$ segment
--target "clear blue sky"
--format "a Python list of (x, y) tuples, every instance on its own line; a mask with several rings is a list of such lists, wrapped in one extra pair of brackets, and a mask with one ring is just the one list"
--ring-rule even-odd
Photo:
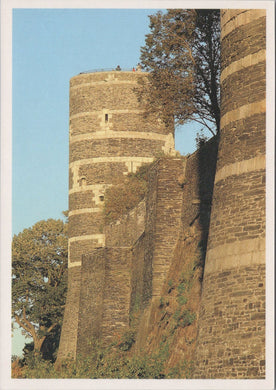
[[(149, 31), (149, 21), (148, 16), (157, 10), (132, 9), (16, 9), (13, 12), (13, 45), (12, 49), (13, 63), (13, 88), (12, 92), (13, 102), (13, 140), (12, 161), (13, 165), (12, 192), (12, 232), (16, 234), (40, 220), (51, 218), (62, 218), (62, 212), (68, 208), (68, 144), (69, 100), (69, 78), (83, 71), (101, 68), (115, 68), (119, 63), (122, 68), (131, 68), (139, 62), (140, 48), (145, 43), (145, 36)], [(192, 153), (195, 149), (195, 136), (199, 128), (190, 124), (176, 131), (176, 149), (183, 154)], [(19, 347), (12, 352), (18, 354), (22, 347), (22, 340), (16, 332), (13, 344)]]
[[(68, 166), (69, 79), (82, 71), (100, 68), (114, 68), (118, 64), (124, 68), (130, 68), (139, 62), (140, 48), (145, 43), (145, 36), (149, 31), (149, 22), (148, 15), (156, 12), (155, 10), (133, 9), (47, 9), (14, 9), (13, 14), (13, 160), (13, 217), (12, 221), (13, 233), (16, 234), (40, 220), (50, 218), (62, 218), (62, 211), (67, 210)], [(194, 136), (196, 131), (190, 131), (194, 127), (190, 124), (188, 129), (180, 129), (176, 131), (176, 149), (183, 154), (192, 152), (195, 148)]]

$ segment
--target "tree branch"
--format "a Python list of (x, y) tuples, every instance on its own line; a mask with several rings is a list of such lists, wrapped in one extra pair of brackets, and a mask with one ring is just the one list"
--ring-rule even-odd
[(46, 331), (48, 333), (50, 333), (57, 324), (58, 323), (55, 323), (51, 325)]
[(203, 125), (211, 132), (214, 137), (215, 134), (214, 132), (209, 125), (207, 125), (206, 120), (205, 122), (204, 118), (201, 118), (199, 119), (195, 117), (193, 119), (194, 121)]
[(28, 321), (27, 324), (23, 323), (17, 314), (16, 316), (15, 314), (15, 319), (19, 326), (21, 327), (33, 337), (33, 328), (30, 327), (31, 324)]

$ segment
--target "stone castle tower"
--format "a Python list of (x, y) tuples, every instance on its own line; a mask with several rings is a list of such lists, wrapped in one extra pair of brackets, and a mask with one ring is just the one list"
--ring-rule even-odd
[[(101, 208), (105, 189), (123, 179), (126, 174), (133, 171), (144, 162), (151, 162), (160, 151), (170, 154), (174, 151), (173, 130), (154, 118), (144, 118), (133, 89), (139, 77), (147, 77), (143, 72), (103, 72), (78, 75), (71, 80), (70, 99), (70, 172), (69, 207), (69, 285), (58, 358), (89, 352), (86, 340), (101, 327), (103, 336), (110, 334), (110, 328), (128, 320), (129, 295), (133, 296), (152, 283), (149, 306), (160, 298), (170, 266), (175, 267), (174, 261), (185, 262), (186, 252), (180, 256), (175, 250), (176, 244), (183, 240), (179, 234), (182, 227), (187, 234), (194, 228), (194, 220), (202, 215), (201, 201), (212, 203), (204, 272), (199, 312), (195, 313), (197, 318), (194, 354), (192, 360), (196, 362), (193, 378), (265, 378), (265, 152), (266, 130), (265, 116), (266, 74), (266, 10), (235, 10), (221, 10), (221, 131), (214, 183), (208, 176), (208, 165), (200, 172), (197, 153), (184, 158), (162, 159), (151, 168), (150, 189), (144, 202), (122, 220), (102, 230)], [(159, 327), (157, 309), (153, 308), (148, 317), (141, 317), (143, 340), (150, 334), (147, 329)], [(203, 189), (211, 199), (199, 194), (199, 186), (212, 187)], [(179, 341), (178, 350), (185, 347), (184, 339)], [(176, 179), (182, 175), (185, 179), (180, 186)], [(208, 157), (215, 158), (207, 144)], [(215, 163), (211, 167), (215, 173)]]
[(221, 134), (219, 146), (207, 252), (204, 273), (204, 277), (196, 355), (197, 378), (259, 378), (264, 376), (265, 366), (265, 189), (266, 91), (266, 19), (265, 10), (221, 10), (221, 48), (222, 52), (221, 95)]
[(146, 73), (129, 71), (106, 71), (80, 74), (72, 78), (70, 82), (69, 173), (69, 248), (68, 271), (68, 293), (59, 350), (59, 358), (70, 355), (74, 358), (76, 354), (79, 314), (79, 305), (80, 283), (82, 264), (82, 255), (91, 252), (93, 248), (105, 246), (105, 238), (103, 227), (102, 207), (106, 188), (116, 183), (120, 183), (129, 172), (133, 172), (144, 163), (152, 162), (155, 156), (163, 152), (167, 154), (174, 154), (174, 128), (167, 126), (154, 116), (144, 119), (144, 110), (138, 102), (137, 96), (134, 90), (140, 78), (146, 79)]

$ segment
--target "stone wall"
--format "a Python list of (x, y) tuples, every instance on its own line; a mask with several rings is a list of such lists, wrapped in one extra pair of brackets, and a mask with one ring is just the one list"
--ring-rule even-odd
[(114, 339), (128, 327), (129, 323), (130, 291), (130, 275), (131, 253), (130, 248), (110, 248), (106, 247), (95, 249), (91, 254), (83, 256), (82, 263), (81, 286), (80, 290), (79, 321), (77, 343), (77, 354), (82, 355), (89, 355), (89, 351), (94, 347), (95, 340), (101, 340), (104, 344)]
[(222, 59), (221, 90), (221, 132), (216, 173), (208, 244), (204, 274), (196, 354), (195, 378), (265, 378), (265, 372), (265, 81), (265, 10), (223, 10), (221, 14)]
[(76, 359), (77, 341), (78, 343), (77, 336), (78, 327), (79, 309), (80, 290), (81, 282), (81, 267), (79, 266), (68, 270), (68, 285), (66, 301), (66, 309), (64, 314), (63, 323), (67, 324), (67, 326), (63, 326), (62, 330), (59, 344), (58, 357), (56, 364), (58, 366), (60, 365), (62, 360), (67, 358), (71, 358)]
[(161, 289), (169, 267), (172, 253), (175, 247), (178, 237), (181, 218), (183, 165), (186, 159), (180, 158), (159, 158), (150, 169), (147, 197), (132, 210), (115, 222), (104, 227), (105, 239), (105, 247), (95, 249), (82, 258), (77, 345), (77, 354), (89, 354), (89, 350), (93, 344), (93, 338), (97, 338), (106, 343), (128, 328), (130, 320), (130, 313), (139, 308), (145, 307), (154, 293), (152, 287), (155, 286), (155, 294), (158, 294), (157, 288)]
[(129, 212), (113, 223), (106, 225), (104, 229), (105, 233), (106, 241), (106, 246), (111, 247), (129, 246), (129, 247), (133, 246), (140, 236), (144, 233), (145, 229), (146, 205), (145, 199), (143, 199), (138, 205)]
[[(217, 147), (218, 141), (216, 137), (200, 147), (198, 151), (182, 159), (181, 170), (174, 169), (170, 172), (166, 170), (166, 175), (174, 189), (181, 192), (177, 196), (181, 202), (179, 214), (175, 217), (174, 224), (179, 226), (175, 229), (174, 241), (168, 236), (171, 247), (167, 254), (166, 263), (168, 267), (162, 278), (158, 278), (159, 288), (159, 293), (150, 300), (146, 301), (147, 305), (140, 305), (143, 311), (140, 321), (135, 348), (137, 354), (141, 349), (150, 352), (159, 352), (160, 345), (169, 344), (169, 357), (166, 363), (167, 368), (186, 360), (190, 362), (194, 360), (195, 342), (197, 334), (197, 319), (190, 327), (175, 326), (174, 317), (177, 310), (189, 310), (197, 316), (201, 294), (202, 272), (204, 262), (206, 245), (208, 234), (213, 188), (217, 157)], [(155, 171), (150, 180), (154, 183), (148, 196), (151, 201), (148, 206), (147, 218), (152, 222), (148, 226), (148, 241), (146, 236), (142, 239), (148, 242), (143, 249), (152, 255), (152, 260), (155, 252), (155, 237), (159, 237), (160, 231), (165, 237), (167, 233), (161, 229), (162, 224), (155, 223), (159, 216), (157, 212), (158, 206), (157, 198), (163, 199), (156, 194), (160, 188), (157, 184), (158, 176)], [(178, 291), (177, 287), (183, 281), (184, 275), (191, 275), (189, 282), (191, 286), (187, 296), (187, 304), (180, 307), (178, 303)], [(144, 287), (140, 267), (137, 271), (139, 275), (135, 287), (138, 291), (138, 303)], [(141, 247), (139, 241), (135, 250), (135, 256), (141, 256)], [(147, 275), (151, 275), (152, 271), (148, 270)], [(163, 209), (163, 219), (166, 214)], [(162, 227), (166, 230), (166, 223)], [(148, 280), (149, 285), (153, 282)], [(131, 301), (135, 301), (133, 296)], [(149, 258), (145, 255), (145, 259)], [(154, 274), (150, 277), (154, 278)]]
[(152, 265), (152, 296), (159, 296), (167, 272), (170, 264), (171, 254), (174, 249), (177, 242), (180, 227), (182, 202), (182, 183), (186, 159), (184, 158), (163, 158), (158, 160), (151, 170), (149, 181), (149, 191), (147, 203), (147, 214), (145, 236), (146, 234), (146, 262)]
[(131, 315), (136, 313), (139, 310), (145, 307), (149, 302), (151, 297), (152, 291), (152, 273), (151, 264), (145, 261), (146, 259), (145, 253), (146, 249), (145, 242), (145, 232), (140, 237), (135, 243), (132, 248), (131, 279), (131, 290), (130, 313)]
[(200, 346), (200, 353), (197, 348), (196, 358), (203, 357), (198, 370), (200, 378), (231, 378), (235, 379), (248, 378), (265, 378), (265, 334), (264, 330), (265, 318), (265, 264), (247, 266), (233, 267), (214, 273), (209, 273), (204, 276), (204, 298), (200, 313), (200, 330), (198, 336), (198, 342)]
[(129, 323), (130, 304), (131, 286), (131, 252), (130, 248), (122, 247), (120, 248), (106, 248), (105, 277), (104, 282), (105, 290), (104, 288), (103, 310), (102, 333), (102, 340), (105, 342), (112, 341), (117, 336), (121, 334), (128, 329)]
[(84, 355), (89, 354), (89, 350), (93, 348), (93, 343), (95, 338), (100, 339), (102, 333), (103, 303), (103, 296), (105, 287), (104, 283), (105, 279), (105, 248), (98, 248), (93, 251), (93, 254), (89, 255), (85, 255), (82, 257), (80, 299), (78, 321), (77, 350), (77, 354)]

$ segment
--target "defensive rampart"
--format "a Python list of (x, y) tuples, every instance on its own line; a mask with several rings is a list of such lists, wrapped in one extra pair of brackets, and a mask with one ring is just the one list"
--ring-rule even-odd
[[(159, 158), (151, 168), (149, 176), (148, 191), (146, 198), (127, 214), (114, 223), (105, 226), (106, 244), (104, 248), (94, 249), (89, 255), (83, 256), (80, 287), (80, 302), (77, 344), (77, 354), (89, 354), (89, 346), (94, 338), (100, 338), (105, 344), (128, 328), (131, 314), (137, 304), (145, 306), (153, 296), (161, 293), (156, 290), (162, 288), (170, 263), (171, 254), (176, 246), (181, 220), (182, 198), (182, 187), (178, 180), (183, 174), (183, 162), (185, 166), (185, 158)], [(172, 170), (176, 175), (171, 175)]]
[(105, 188), (121, 181), (128, 172), (133, 172), (143, 163), (152, 162), (160, 151), (170, 154), (174, 151), (172, 129), (157, 121), (145, 119), (133, 91), (139, 77), (145, 77), (140, 72), (106, 72), (79, 75), (71, 80), (70, 108), (69, 270), (69, 286), (58, 359), (79, 354), (87, 355), (93, 346), (93, 338), (99, 338), (105, 343), (129, 327), (131, 314), (138, 311), (140, 315), (134, 350), (138, 353), (142, 349), (150, 353), (166, 342), (170, 353), (168, 365), (187, 359), (195, 362), (192, 378), (216, 378), (257, 379), (265, 377), (265, 101), (265, 27), (266, 19), (264, 10), (221, 10), (221, 133), (192, 155), (184, 158), (168, 157), (157, 159), (150, 169), (148, 189), (145, 199), (126, 215), (106, 227), (101, 213)]

